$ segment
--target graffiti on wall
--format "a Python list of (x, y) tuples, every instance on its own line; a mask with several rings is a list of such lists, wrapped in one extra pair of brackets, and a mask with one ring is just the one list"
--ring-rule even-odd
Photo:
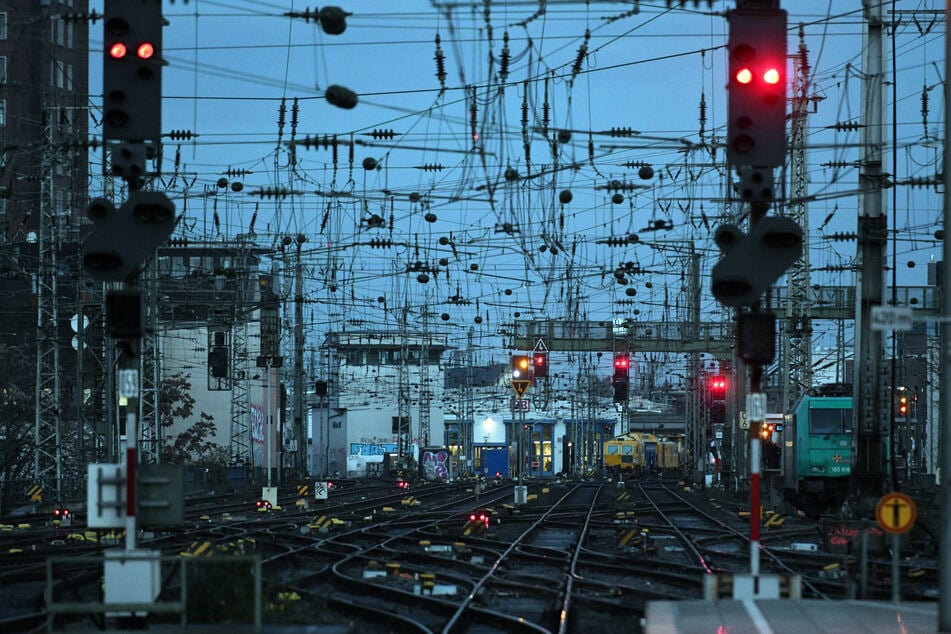
[(427, 480), (439, 480), (448, 481), (450, 476), (449, 463), (449, 454), (447, 450), (440, 448), (434, 449), (424, 449), (421, 453), (421, 465), (423, 478)]
[(250, 410), (251, 434), (252, 445), (251, 450), (252, 465), (264, 465), (265, 424), (264, 406), (260, 404), (250, 403)]
[(378, 455), (381, 456), (387, 453), (395, 453), (399, 450), (397, 444), (393, 443), (350, 443), (350, 455), (374, 456)]

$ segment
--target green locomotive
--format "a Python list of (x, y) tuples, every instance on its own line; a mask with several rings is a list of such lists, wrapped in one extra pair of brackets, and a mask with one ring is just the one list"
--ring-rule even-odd
[(787, 500), (805, 512), (812, 514), (835, 508), (848, 496), (852, 459), (853, 425), (853, 398), (842, 391), (835, 394), (812, 393), (802, 396), (794, 406), (791, 419), (787, 418), (782, 433), (783, 443), (784, 483)]

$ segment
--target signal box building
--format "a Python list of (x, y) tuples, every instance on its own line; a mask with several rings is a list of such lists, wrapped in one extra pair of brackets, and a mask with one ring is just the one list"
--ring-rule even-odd
[(323, 344), (323, 363), (318, 374), (324, 378), (317, 381), (311, 413), (312, 424), (309, 469), (312, 474), (363, 476), (383, 473), (385, 461), (391, 471), (401, 459), (403, 468), (422, 461), (421, 449), (438, 447), (442, 442), (443, 416), (443, 392), (440, 378), (442, 358), (448, 347), (446, 335), (413, 333), (353, 331), (329, 333)]
[(233, 243), (181, 244), (159, 248), (156, 266), (156, 314), (162, 378), (180, 374), (192, 384), (191, 395), (195, 398), (194, 417), (187, 421), (177, 421), (174, 428), (162, 432), (167, 437), (177, 435), (196, 421), (200, 411), (213, 416), (217, 432), (212, 440), (228, 454), (230, 463), (263, 468), (267, 412), (271, 413), (275, 440), (271, 445), (273, 467), (278, 465), (279, 435), (280, 367), (258, 367), (256, 362), (262, 345), (274, 347), (269, 352), (277, 357), (278, 300), (273, 290), (277, 286), (276, 273), (260, 271), (262, 256), (268, 251), (254, 246), (252, 241), (239, 239)]

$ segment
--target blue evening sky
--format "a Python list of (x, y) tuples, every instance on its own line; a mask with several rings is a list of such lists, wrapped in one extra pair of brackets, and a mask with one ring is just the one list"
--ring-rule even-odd
[[(446, 0), (340, 0), (339, 6), (350, 13), (345, 33), (329, 36), (314, 22), (285, 16), (315, 8), (304, 3), (248, 0), (166, 1), (163, 130), (191, 130), (195, 140), (165, 143), (162, 182), (186, 217), (176, 236), (223, 242), (253, 231), (256, 245), (275, 247), (287, 236), (305, 235), (308, 348), (314, 348), (328, 329), (396, 328), (405, 307), (411, 323), (448, 334), (452, 345), (465, 349), (471, 333), (478, 362), (507, 359), (506, 323), (527, 319), (678, 321), (688, 318), (690, 253), (701, 255), (703, 321), (730, 319), (709, 292), (709, 273), (719, 254), (712, 237), (716, 227), (741, 209), (731, 199), (722, 145), (726, 129), (726, 11), (736, 3), (720, 1), (669, 7), (663, 2), (549, 1), (543, 13), (537, 1), (453, 2)], [(853, 285), (856, 242), (830, 239), (834, 233), (856, 230), (859, 133), (834, 124), (861, 122), (863, 12), (860, 0), (799, 0), (781, 3), (789, 13), (788, 53), (798, 52), (800, 24), (811, 68), (807, 133), (809, 243), (813, 285)], [(886, 59), (884, 171), (899, 181), (936, 178), (943, 124), (942, 2), (884, 2)], [(940, 220), (941, 198), (934, 185), (885, 189), (885, 210), (900, 239), (887, 252), (902, 284), (925, 284), (928, 259), (941, 251), (933, 236)], [(100, 91), (101, 22), (91, 27), (91, 93), (95, 105)], [(359, 96), (356, 107), (344, 110), (328, 103), (324, 94), (330, 85), (345, 86)], [(292, 141), (325, 136), (338, 138), (338, 148), (293, 146)], [(605, 242), (634, 233), (639, 243), (613, 247)], [(629, 136), (611, 136), (611, 129), (634, 131)], [(286, 108), (283, 129), (278, 124), (282, 102)], [(261, 196), (284, 188), (289, 196)]]

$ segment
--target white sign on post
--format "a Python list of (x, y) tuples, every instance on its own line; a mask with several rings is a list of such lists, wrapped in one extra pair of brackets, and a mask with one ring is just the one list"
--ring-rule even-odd
[(92, 464), (87, 464), (87, 527), (92, 528), (121, 528), (126, 526), (125, 481), (125, 470), (122, 464)]
[(315, 481), (314, 486), (314, 496), (316, 500), (328, 500), (328, 487), (325, 482), (319, 481)]
[(139, 396), (139, 374), (137, 369), (123, 369), (118, 371), (118, 386), (119, 396), (125, 398), (135, 398)]
[(746, 409), (749, 422), (763, 422), (765, 419), (767, 404), (766, 394), (761, 392), (751, 393), (747, 395), (747, 404)]

